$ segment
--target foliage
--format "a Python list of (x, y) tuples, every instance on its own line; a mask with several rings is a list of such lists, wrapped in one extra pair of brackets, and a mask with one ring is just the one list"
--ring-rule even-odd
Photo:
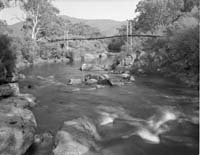
[(17, 56), (17, 63), (23, 63), (21, 62), (28, 63), (34, 63), (34, 59), (35, 61), (39, 56), (39, 47), (37, 43), (33, 40), (29, 38), (22, 38), (16, 37), (14, 38), (13, 36), (12, 42), (12, 46), (15, 50), (15, 52)]
[(8, 81), (8, 79), (12, 78), (13, 74), (15, 71), (15, 64), (16, 56), (13, 49), (11, 45), (12, 39), (6, 35), (2, 35), (1, 33), (0, 38), (0, 83)]
[(108, 44), (108, 48), (109, 52), (113, 52), (116, 53), (121, 52), (121, 48), (123, 44), (124, 46), (124, 41), (122, 39), (116, 38), (118, 39), (112, 39), (110, 43)]
[[(164, 37), (156, 38), (133, 38), (132, 43), (133, 47), (131, 47), (130, 40), (128, 44), (126, 37), (121, 39), (126, 43), (120, 47), (120, 51), (128, 51), (129, 54), (134, 53), (137, 55), (138, 50), (140, 54), (139, 54), (136, 61), (134, 61), (131, 71), (134, 73), (138, 73), (140, 69), (140, 71), (148, 73), (148, 72), (155, 73), (161, 72), (168, 76), (174, 76), (186, 83), (192, 86), (198, 85), (199, 75), (199, 20), (200, 22), (199, 13), (199, 1), (195, 0), (141, 0), (138, 4), (136, 10), (138, 16), (131, 21), (133, 25), (132, 31), (137, 34), (154, 34), (159, 35)], [(120, 35), (125, 35), (127, 30), (125, 25), (118, 29)], [(113, 46), (115, 47), (119, 47), (118, 44), (111, 43), (109, 48)], [(120, 58), (126, 55), (121, 54)]]
[(176, 21), (187, 12), (191, 12), (191, 11), (195, 6), (199, 6), (199, 1), (197, 0), (150, 0), (143, 0), (138, 3), (136, 11), (139, 15), (134, 19), (135, 25), (136, 30), (139, 30), (145, 32), (149, 32), (147, 31), (153, 32), (160, 26), (168, 26)]
[[(135, 24), (141, 26), (136, 30), (140, 32), (145, 32), (150, 31), (155, 34), (166, 36), (160, 38), (143, 40), (143, 42), (140, 46), (145, 52), (146, 58), (144, 59), (146, 63), (146, 69), (150, 71), (154, 71), (158, 69), (165, 73), (169, 75), (175, 76), (187, 83), (191, 85), (198, 84), (199, 58), (199, 28), (198, 21), (199, 23), (198, 9), (198, 5), (199, 5), (197, 1), (183, 0), (179, 0), (174, 3), (176, 1), (171, 1), (167, 6), (163, 8), (163, 13), (169, 12), (167, 17), (163, 16), (161, 20), (155, 16), (158, 12), (160, 5), (155, 6), (156, 3), (161, 2), (160, 0), (147, 0), (139, 2), (137, 10), (140, 12)], [(176, 15), (179, 18), (175, 18)], [(166, 21), (161, 21), (164, 19)], [(163, 4), (165, 1), (162, 1)], [(174, 4), (174, 6), (171, 5)]]
[(183, 0), (143, 0), (138, 3), (137, 8), (135, 11), (140, 14), (135, 18), (135, 24), (136, 22), (135, 28), (138, 30), (145, 32), (151, 31), (152, 33), (156, 28), (157, 30), (157, 26), (164, 25), (168, 25), (172, 23), (174, 21), (178, 19), (181, 15), (181, 10), (183, 6)]
[(53, 20), (55, 22), (56, 15), (59, 11), (51, 4), (51, 1), (47, 0), (26, 0), (28, 1), (24, 1), (22, 7), (25, 11), (27, 15), (26, 24), (24, 25), (24, 29), (28, 32), (30, 33), (31, 37), (33, 40), (37, 40), (41, 39), (44, 35), (45, 34), (49, 33), (51, 29), (47, 29), (49, 28), (49, 22), (50, 24)]

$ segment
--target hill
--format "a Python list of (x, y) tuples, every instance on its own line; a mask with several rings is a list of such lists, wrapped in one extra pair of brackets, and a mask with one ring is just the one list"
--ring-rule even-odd
[[(127, 23), (124, 21), (122, 22), (113, 20), (105, 19), (84, 19), (76, 18), (64, 15), (61, 16), (63, 19), (70, 20), (72, 24), (79, 23), (83, 23), (92, 27), (98, 28), (102, 34), (106, 36), (113, 35), (117, 33), (117, 28), (121, 27), (123, 25)], [(23, 35), (21, 31), (22, 25), (23, 27), (23, 22), (18, 22), (18, 23), (11, 25), (9, 25), (9, 28), (11, 28), (16, 36), (21, 36)]]
[(117, 33), (117, 29), (115, 29), (121, 27), (121, 26), (126, 24), (126, 22), (124, 21), (120, 22), (120, 21), (111, 20), (107, 19), (84, 19), (76, 18), (64, 15), (60, 16), (64, 19), (69, 20), (73, 23), (80, 23), (80, 22), (88, 25), (92, 27), (95, 27), (99, 29), (102, 34), (106, 36), (113, 35)]
[(24, 35), (22, 31), (21, 30), (23, 26), (23, 23), (25, 22), (19, 22), (17, 23), (16, 23), (12, 25), (8, 25), (8, 26), (12, 31), (13, 29), (13, 35), (16, 36), (21, 36), (22, 37)]

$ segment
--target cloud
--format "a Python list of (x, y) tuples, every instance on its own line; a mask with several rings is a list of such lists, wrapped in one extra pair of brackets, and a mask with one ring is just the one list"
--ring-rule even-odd
[(129, 19), (134, 17), (134, 11), (139, 0), (92, 0), (56, 0), (56, 1), (52, 3), (59, 9), (61, 14), (64, 15), (68, 15), (74, 17), (84, 18), (89, 19), (107, 19), (124, 20)]

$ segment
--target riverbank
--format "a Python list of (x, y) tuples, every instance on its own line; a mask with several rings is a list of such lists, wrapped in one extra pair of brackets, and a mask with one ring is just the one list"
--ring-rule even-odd
[(37, 125), (35, 117), (30, 109), (36, 106), (35, 98), (32, 95), (28, 94), (24, 94), (20, 93), (18, 84), (16, 83), (9, 83), (1, 85), (0, 86), (0, 154), (5, 155), (21, 155), (25, 153), (34, 142), (34, 138), (36, 131)]
[(199, 87), (199, 75), (192, 72), (185, 72), (177, 70), (176, 70), (169, 65), (167, 66), (160, 66), (158, 62), (156, 62), (156, 59), (150, 59), (151, 55), (149, 55), (149, 53), (142, 51), (138, 51), (138, 53), (136, 52), (120, 53), (116, 58), (114, 61), (114, 62), (111, 67), (115, 72), (125, 72), (129, 71), (131, 74), (140, 76), (147, 75), (145, 76), (152, 75), (160, 75), (164, 77), (167, 77), (174, 78), (178, 81), (182, 83), (183, 85), (196, 89), (200, 88)]

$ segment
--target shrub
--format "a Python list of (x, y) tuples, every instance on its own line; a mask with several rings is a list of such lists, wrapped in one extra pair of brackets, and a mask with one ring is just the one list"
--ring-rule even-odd
[(112, 39), (112, 41), (108, 44), (108, 48), (109, 52), (113, 52), (116, 53), (121, 52), (121, 48), (123, 44), (124, 46), (124, 41), (120, 39)]
[(194, 17), (193, 18), (190, 14), (186, 16), (184, 16), (174, 23), (169, 26), (166, 27), (165, 36), (167, 37), (163, 37), (156, 39), (148, 39), (144, 42), (143, 46), (145, 51), (150, 54), (154, 54), (152, 58), (150, 58), (154, 61), (149, 61), (149, 65), (147, 66), (152, 66), (152, 65), (156, 68), (161, 68), (161, 70), (169, 75), (178, 77), (180, 79), (185, 79), (182, 81), (189, 81), (192, 83), (198, 83), (199, 75), (198, 77), (199, 67), (199, 32), (198, 19)]
[(8, 82), (12, 79), (13, 75), (14, 72), (15, 74), (15, 64), (16, 56), (14, 51), (11, 45), (12, 40), (11, 39), (11, 38), (6, 35), (0, 35), (0, 83), (3, 83)]
[(22, 44), (22, 48), (21, 49), (22, 55), (25, 60), (30, 63), (34, 63), (34, 60), (38, 59), (36, 58), (39, 57), (39, 48), (38, 44), (34, 41), (30, 39), (25, 39)]

